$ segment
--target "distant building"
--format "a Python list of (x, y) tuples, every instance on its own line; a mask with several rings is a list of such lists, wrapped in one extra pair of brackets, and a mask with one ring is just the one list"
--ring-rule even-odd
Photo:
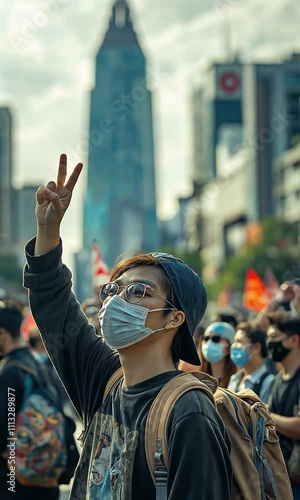
[(237, 61), (230, 63), (213, 63), (207, 69), (204, 76), (204, 81), (202, 89), (195, 90), (193, 96), (193, 107), (194, 141), (195, 148), (193, 177), (197, 183), (205, 182), (219, 175), (217, 160), (217, 148), (220, 143), (224, 143), (224, 135), (230, 137), (231, 145), (231, 149), (240, 148), (242, 140), (242, 98), (243, 94), (242, 65)]
[(205, 78), (203, 88), (195, 93), (198, 103), (193, 107), (196, 139), (194, 145), (195, 157), (193, 178), (194, 184), (194, 194), (187, 208), (187, 224), (188, 246), (195, 249), (200, 248), (203, 258), (208, 264), (208, 274), (211, 280), (227, 257), (238, 252), (246, 241), (252, 241), (261, 221), (267, 216), (281, 215), (285, 220), (300, 220), (298, 207), (300, 191), (298, 183), (299, 166), (298, 161), (299, 149), (295, 144), (300, 144), (300, 54), (293, 54), (289, 60), (274, 64), (250, 64), (239, 66), (242, 76), (242, 96), (238, 86), (239, 77), (229, 79), (229, 83), (236, 86), (237, 98), (241, 97), (241, 124), (234, 122), (233, 116), (237, 116), (237, 101), (228, 99), (228, 108), (223, 103), (217, 115), (219, 101), (208, 97), (218, 95), (220, 91), (215, 83), (223, 80), (216, 77), (218, 65), (212, 64), (210, 72), (211, 79)]
[(16, 241), (22, 246), (24, 246), (28, 240), (34, 237), (36, 233), (36, 223), (34, 215), (35, 211), (35, 194), (38, 187), (37, 185), (24, 185), (21, 189), (15, 190), (15, 194), (17, 198), (17, 235)]
[(183, 251), (184, 252), (189, 250), (188, 246), (187, 227), (187, 208), (192, 197), (178, 197), (178, 210), (172, 218), (168, 220), (160, 220), (159, 224), (161, 237), (161, 246), (164, 247), (172, 246), (174, 248), (178, 251)]
[(12, 210), (12, 178), (13, 166), (12, 147), (13, 121), (11, 111), (8, 107), (2, 107), (0, 110), (0, 253), (6, 253), (10, 251), (10, 245), (12, 241), (12, 229), (13, 225)]
[(300, 54), (294, 54), (290, 60), (274, 64), (249, 64), (244, 67), (244, 98), (243, 102), (244, 130), (244, 144), (247, 151), (247, 160), (249, 207), (249, 219), (253, 221), (260, 221), (266, 216), (275, 214), (274, 179), (274, 163), (283, 152), (295, 145), (300, 140)]
[(128, 5), (125, 0), (115, 0), (108, 29), (96, 58), (96, 73), (95, 86), (91, 94), (87, 183), (87, 189), (84, 204), (84, 249), (91, 249), (93, 240), (97, 239), (105, 262), (111, 267), (117, 256), (124, 252), (154, 251), (158, 246), (158, 231), (156, 215), (156, 203), (153, 134), (151, 94), (147, 88), (146, 73), (146, 61), (133, 26)]
[(296, 222), (300, 223), (300, 141), (299, 144), (288, 150), (278, 158), (275, 164), (275, 191), (276, 213), (278, 216), (289, 222)]

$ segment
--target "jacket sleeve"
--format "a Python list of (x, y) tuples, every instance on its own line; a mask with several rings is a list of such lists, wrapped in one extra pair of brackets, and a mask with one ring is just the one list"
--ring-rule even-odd
[[(230, 446), (227, 434), (214, 409), (208, 411), (200, 412), (196, 404), (195, 410), (186, 413), (174, 423), (171, 419), (169, 428), (170, 432), (168, 441), (169, 447), (168, 499), (169, 500), (214, 500), (230, 500), (232, 472), (230, 457)], [(191, 399), (186, 401), (192, 408)]]
[(34, 256), (35, 238), (26, 245), (26, 255), (27, 261), (24, 272), (24, 286), (29, 289), (29, 300), (32, 313), (40, 331), (46, 348), (58, 374), (76, 410), (86, 425), (101, 404), (106, 383), (112, 374), (120, 365), (118, 353), (110, 348), (101, 337), (97, 336), (94, 327), (89, 323), (72, 291), (71, 272), (61, 261), (62, 243), (43, 256)]

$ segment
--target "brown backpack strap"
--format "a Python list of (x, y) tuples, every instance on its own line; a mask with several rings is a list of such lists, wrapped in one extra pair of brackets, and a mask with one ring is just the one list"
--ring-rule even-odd
[(123, 368), (121, 367), (115, 371), (108, 381), (106, 385), (102, 402), (103, 403), (107, 397), (113, 387), (116, 383), (118, 381), (123, 377)]
[(202, 390), (207, 394), (214, 404), (214, 399), (212, 390), (215, 386), (217, 382), (214, 378), (199, 372), (189, 372), (180, 374), (172, 379), (162, 388), (150, 407), (146, 423), (145, 434), (145, 449), (148, 466), (154, 483), (156, 486), (155, 474), (154, 474), (156, 466), (155, 457), (156, 453), (160, 454), (160, 459), (163, 463), (166, 469), (168, 468), (168, 454), (167, 435), (168, 421), (172, 408), (182, 395), (191, 390)]
[[(114, 385), (123, 377), (123, 371), (122, 366), (115, 371), (109, 379), (105, 387), (102, 403), (104, 402)], [(86, 428), (82, 430), (77, 440), (81, 442), (81, 446), (82, 446), (89, 426), (86, 426)]]

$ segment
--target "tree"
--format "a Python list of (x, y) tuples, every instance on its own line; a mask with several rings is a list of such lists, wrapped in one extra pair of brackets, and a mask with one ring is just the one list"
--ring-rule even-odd
[(274, 218), (268, 217), (263, 221), (261, 229), (261, 239), (259, 243), (253, 244), (246, 244), (238, 254), (228, 258), (225, 263), (218, 279), (213, 285), (208, 286), (209, 291), (209, 295), (212, 299), (216, 299), (225, 286), (229, 286), (236, 291), (242, 292), (244, 288), (245, 277), (247, 269), (253, 267), (263, 280), (267, 266), (271, 267), (277, 279), (280, 283), (297, 275), (300, 276), (299, 257), (299, 231), (298, 224), (293, 224)]

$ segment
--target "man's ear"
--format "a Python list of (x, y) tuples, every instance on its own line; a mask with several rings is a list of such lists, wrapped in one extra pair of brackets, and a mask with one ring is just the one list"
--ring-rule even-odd
[(291, 341), (292, 348), (293, 347), (300, 347), (300, 335), (296, 334), (295, 334), (290, 337)]
[(261, 344), (259, 342), (255, 342), (257, 343), (252, 344), (252, 352), (256, 353), (261, 354)]
[(174, 311), (173, 310), (171, 319), (168, 321), (165, 327), (165, 329), (177, 328), (183, 324), (185, 320), (185, 313), (182, 311)]

